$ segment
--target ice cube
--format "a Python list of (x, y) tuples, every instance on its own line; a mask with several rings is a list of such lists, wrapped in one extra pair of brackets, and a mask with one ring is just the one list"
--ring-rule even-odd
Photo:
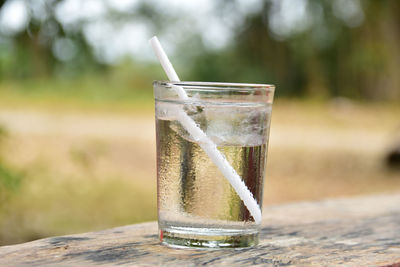
[(157, 119), (168, 120), (175, 120), (181, 107), (178, 105), (174, 103), (162, 102), (158, 102), (156, 105), (155, 113)]

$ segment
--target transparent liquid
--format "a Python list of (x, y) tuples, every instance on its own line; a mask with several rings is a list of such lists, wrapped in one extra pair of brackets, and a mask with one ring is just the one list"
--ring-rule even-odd
[(173, 111), (179, 108), (185, 108), (185, 110), (217, 145), (220, 151), (243, 180), (261, 208), (265, 165), (267, 150), (267, 139), (270, 111), (267, 106), (263, 105), (257, 108), (253, 106), (234, 107), (230, 106), (195, 106), (185, 107), (176, 103), (163, 103), (157, 102), (156, 107), (158, 196), (158, 214), (160, 231), (160, 238), (167, 244), (178, 246), (211, 247), (244, 247), (256, 244), (258, 239), (258, 226), (244, 204), (230, 184), (202, 149), (181, 126), (179, 122), (174, 120)]

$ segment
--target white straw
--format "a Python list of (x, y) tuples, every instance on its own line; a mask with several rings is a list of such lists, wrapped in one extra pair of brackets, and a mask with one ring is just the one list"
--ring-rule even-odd
[(156, 36), (153, 36), (149, 41), (156, 55), (160, 62), (170, 81), (180, 81), (180, 80), (172, 65), (162, 47)]
[[(167, 56), (156, 36), (154, 36), (149, 40), (150, 44), (152, 47), (167, 76), (170, 81), (180, 81), (180, 80), (172, 65)], [(172, 86), (177, 92), (178, 96), (182, 99), (184, 100), (188, 99), (188, 97), (186, 93), (182, 87), (176, 86)]]
[[(261, 214), (261, 210), (257, 202), (250, 191), (237, 173), (229, 163), (223, 154), (218, 150), (216, 145), (213, 142), (182, 109), (178, 111), (177, 119), (185, 129), (192, 137), (192, 138), (198, 142), (200, 146), (218, 168), (224, 176), (230, 183), (236, 192), (242, 200), (257, 224), (261, 222), (262, 217)], [(163, 49), (156, 36), (154, 36), (149, 41), (164, 70), (171, 81), (180, 81), (178, 76)], [(189, 99), (183, 88), (178, 86), (172, 86), (176, 91), (178, 95), (181, 99)]]

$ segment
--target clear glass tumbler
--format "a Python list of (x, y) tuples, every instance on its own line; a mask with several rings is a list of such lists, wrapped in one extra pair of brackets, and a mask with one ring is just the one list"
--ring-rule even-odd
[[(222, 154), (240, 177), (262, 210), (263, 189), (274, 86), (265, 84), (247, 84), (231, 83), (154, 81), (157, 152), (157, 171), (158, 217), (160, 241), (164, 244), (175, 247), (224, 248), (236, 248), (253, 246), (258, 243), (260, 223), (256, 223), (248, 209), (228, 180), (201, 146), (203, 140), (185, 128), (182, 122), (182, 113), (193, 121)], [(182, 89), (186, 92), (187, 98), (182, 96)]]

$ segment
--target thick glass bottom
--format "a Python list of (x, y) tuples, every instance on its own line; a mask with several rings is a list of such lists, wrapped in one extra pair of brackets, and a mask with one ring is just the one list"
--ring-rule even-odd
[(171, 247), (180, 248), (196, 248), (211, 249), (234, 248), (246, 248), (258, 245), (259, 235), (258, 231), (246, 231), (234, 229), (235, 230), (223, 229), (211, 229), (187, 227), (167, 227), (169, 228), (160, 229), (160, 239), (163, 244)]

